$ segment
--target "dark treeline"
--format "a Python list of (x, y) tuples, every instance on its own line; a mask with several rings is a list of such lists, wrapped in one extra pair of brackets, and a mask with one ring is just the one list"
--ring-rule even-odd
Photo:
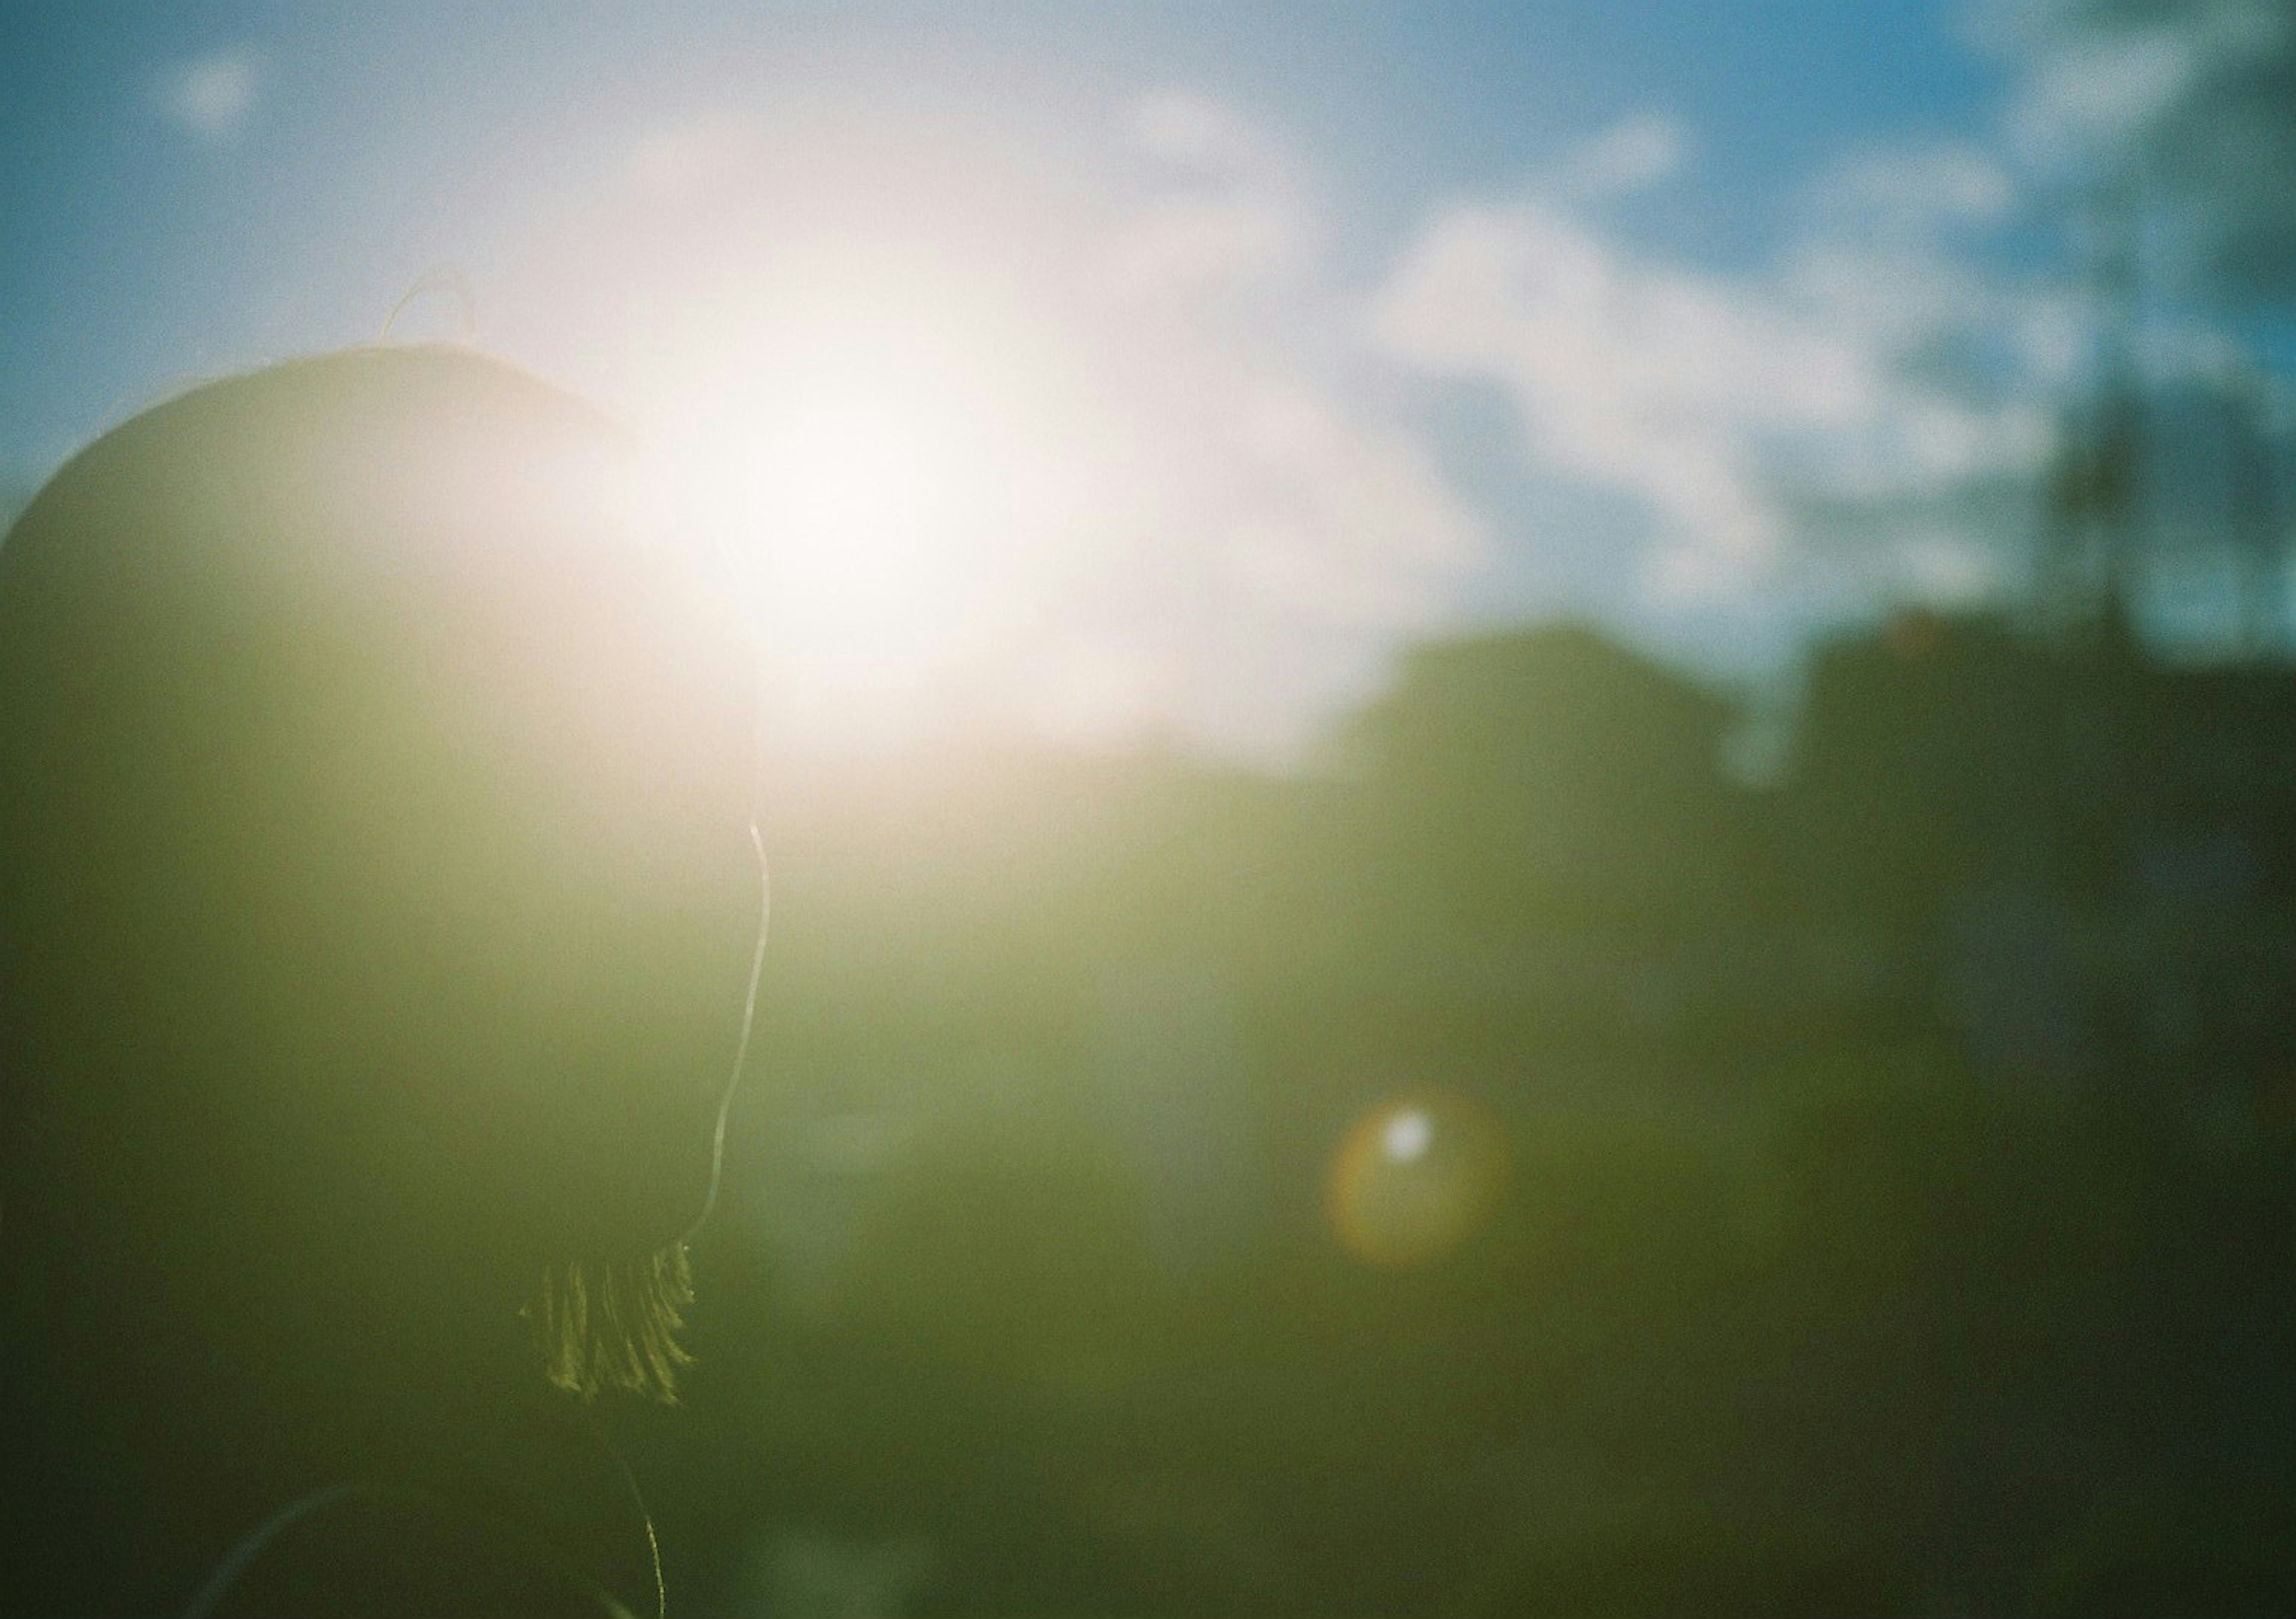
[(2235, 1615), (2284, 1612), (2296, 1593), (2296, 674), (2283, 665), (2168, 669), (2122, 643), (2053, 650), (1994, 622), (1911, 617), (1816, 652), (1784, 768), (1751, 783), (1723, 766), (1740, 714), (1727, 699), (1582, 628), (1542, 628), (1423, 648), (1309, 773), (1277, 779), (1154, 752), (1085, 758), (1007, 748), (783, 776), (776, 803), (775, 932), (758, 1083), (736, 1118), (726, 1202), (698, 1247), (697, 1364), (679, 1412), (621, 1412), (688, 1613)]

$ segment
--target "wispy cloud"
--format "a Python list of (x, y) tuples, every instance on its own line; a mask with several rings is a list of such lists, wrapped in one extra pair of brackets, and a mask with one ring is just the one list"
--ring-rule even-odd
[(1373, 306), (1374, 338), (1391, 357), (1434, 374), (1496, 384), (1514, 405), (1531, 465), (1639, 500), (1652, 519), (1645, 581), (1658, 598), (1691, 601), (1726, 598), (1761, 585), (1794, 541), (1797, 492), (1873, 499), (1966, 479), (2005, 460), (2030, 461), (2038, 446), (2001, 412), (1920, 379), (1904, 360), (1957, 307), (1943, 287), (1923, 300), (1931, 318), (1909, 320), (1896, 300), (1923, 274), (1943, 274), (1901, 248), (1889, 258), (1852, 241), (1811, 242), (1764, 277), (1730, 277), (1644, 255), (1560, 200), (1535, 200), (1509, 205), (1456, 205), (1435, 217), (1404, 257)]
[(1687, 133), (1680, 120), (1669, 113), (1652, 111), (1631, 116), (1569, 147), (1557, 160), (1546, 190), (1576, 200), (1590, 201), (1638, 191), (1672, 177), (1685, 165), (1690, 149)]
[(1293, 165), (1277, 141), (1248, 118), (1220, 102), (1187, 89), (1166, 88), (1139, 96), (1125, 112), (1125, 132), (1136, 149), (1182, 171), (1193, 170), (1221, 181), (1280, 184), (1290, 176)]
[(1979, 37), (2007, 57), (2019, 75), (2005, 127), (2021, 159), (2056, 180), (2134, 183), (2157, 217), (2156, 256), (2197, 292), (2290, 307), (2296, 298), (2296, 9), (2280, 0), (1983, 0), (1972, 15)]
[(261, 55), (247, 46), (216, 51), (170, 66), (162, 72), (157, 88), (158, 106), (164, 116), (197, 138), (213, 142), (226, 141), (237, 134), (255, 105), (266, 75)]
[(1581, 142), (1529, 197), (1457, 201), (1431, 215), (1371, 302), (1372, 341), (1393, 361), (1436, 376), (1495, 385), (1514, 408), (1527, 469), (1630, 498), (1648, 519), (1640, 577), (1652, 607), (1712, 607), (1790, 587), (1839, 590), (1846, 565), (1861, 587), (1961, 598), (1997, 578), (1997, 496), (1971, 495), (2029, 482), (2048, 449), (2046, 417), (2034, 382), (2051, 356), (2063, 365), (2062, 300), (1992, 269), (1964, 239), (2009, 218), (2018, 204), (2016, 180), (1990, 153), (1967, 143), (1917, 143), (1848, 152), (1807, 184), (1795, 223), (1764, 267), (1727, 274), (1642, 249), (1603, 217), (1597, 176), (1656, 180), (1688, 145), (1687, 134), (1649, 114)]
[[(1341, 378), (1351, 306), (1323, 249), (1324, 225), (1302, 161), (1277, 137), (1230, 108), (1193, 94), (1166, 92), (1141, 99), (1125, 119), (1131, 145), (1152, 168), (1145, 190), (1120, 209), (1109, 235), (1103, 343), (1121, 356), (1128, 481), (1111, 507), (1122, 536), (1090, 619), (1095, 641), (1130, 648), (1128, 668), (1161, 672), (1137, 689), (1158, 694), (1158, 716), (1245, 750), (1265, 754), (1300, 742), (1312, 722), (1372, 685), (1389, 650), (1445, 622), (1491, 546), (1484, 518), (1451, 487), (1428, 445), (1409, 424)], [(1078, 650), (1088, 670), (1103, 655)]]
[(1997, 222), (2009, 213), (2016, 201), (2015, 181), (2001, 160), (1972, 142), (1953, 141), (1867, 149), (1849, 153), (1822, 174), (1808, 190), (1812, 208), (1832, 217), (1837, 225), (1871, 234), (1928, 239), (1958, 225)]
[(1156, 167), (1152, 192), (1130, 204), (1109, 243), (1108, 263), (1120, 284), (1145, 295), (1226, 292), (1312, 272), (1317, 246), (1316, 223), (1301, 192), (1297, 165), (1275, 138), (1228, 107), (1191, 92), (1168, 89), (1141, 96), (1125, 113), (1123, 133), (1133, 151)]

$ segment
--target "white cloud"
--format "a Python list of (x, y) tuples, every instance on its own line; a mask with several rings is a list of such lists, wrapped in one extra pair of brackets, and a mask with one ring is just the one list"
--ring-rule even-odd
[(2016, 188), (2009, 171), (1991, 154), (1964, 141), (1859, 151), (1824, 172), (1810, 189), (1811, 207), (1831, 218), (1833, 225), (1899, 237), (1930, 237), (1958, 225), (1997, 221), (2008, 214), (2016, 200)]
[[(1950, 342), (2026, 315), (2021, 299), (1948, 249), (1944, 234), (1957, 222), (1996, 218), (2010, 206), (2009, 181), (1980, 153), (1960, 147), (1863, 154), (1813, 185), (1811, 225), (1765, 274), (1729, 276), (1639, 254), (1564, 200), (1452, 206), (1419, 233), (1372, 304), (1373, 340), (1393, 359), (1432, 374), (1496, 385), (1514, 406), (1532, 466), (1636, 499), (1652, 521), (1643, 577), (1654, 600), (1686, 604), (1742, 600), (1811, 536), (1807, 511), (1851, 503), (1918, 503), (1922, 494), (2032, 465), (2043, 449), (2040, 421), (2023, 406), (1924, 374)], [(1906, 534), (1889, 542), (1943, 555), (1931, 536)]]
[(1675, 589), (1710, 584), (1710, 564), (1750, 565), (1769, 558), (1781, 536), (1778, 517), (1755, 480), (1754, 442), (1765, 433), (1839, 430), (1868, 416), (1878, 381), (1857, 352), (1754, 299), (1685, 273), (1640, 262), (1578, 220), (1543, 203), (1506, 209), (1456, 208), (1429, 226), (1378, 297), (1374, 336), (1390, 356), (1439, 374), (1497, 382), (1516, 405), (1529, 454), (1547, 468), (1642, 498), (1660, 520), (1677, 553), (1658, 573)]
[(1131, 206), (1107, 244), (1108, 266), (1120, 287), (1151, 297), (1178, 292), (1221, 293), (1312, 272), (1316, 245), (1314, 219), (1298, 184), (1295, 167), (1275, 141), (1231, 110), (1191, 93), (1164, 90), (1142, 97), (1128, 110), (1124, 130), (1131, 147), (1160, 168), (1156, 192)]
[(1801, 225), (1777, 258), (1776, 289), (1807, 315), (1853, 339), (1900, 372), (1970, 363), (1972, 344), (2005, 348), (2012, 364), (2006, 379), (1995, 360), (1991, 403), (1997, 408), (2007, 384), (2021, 381), (2053, 387), (2065, 380), (2081, 345), (2077, 299), (2067, 289), (2011, 275), (1972, 249), (1970, 235), (2013, 218), (2023, 200), (2018, 178), (1991, 154), (1965, 142), (1855, 151), (1820, 173), (1806, 189)]
[(1554, 168), (1547, 190), (1574, 199), (1590, 200), (1636, 192), (1675, 176), (1686, 162), (1689, 146), (1686, 132), (1677, 118), (1660, 112), (1646, 112), (1629, 117), (1567, 149)]
[(1398, 425), (1358, 410), (1273, 353), (1238, 356), (1211, 335), (1176, 341), (1168, 328), (1156, 380), (1129, 402), (1121, 470), (1097, 517), (1100, 564), (1064, 611), (1061, 640), (1031, 683), (1029, 707), (1053, 719), (1085, 707), (1104, 732), (1169, 724), (1244, 754), (1281, 757), (1308, 740), (1315, 724), (1373, 686), (1386, 654), (1400, 642), (1439, 627), (1456, 611), (1462, 584), (1488, 556), (1483, 520), (1449, 488), (1422, 445)]
[(2052, 158), (2096, 143), (2117, 143), (2142, 131), (2189, 87), (2198, 65), (2191, 40), (2175, 33), (2148, 30), (2071, 41), (2037, 61), (2011, 114), (2012, 129), (2027, 151)]
[(2290, 51), (2296, 46), (2296, 17), (2281, 0), (2141, 0), (2107, 4), (2095, 0), (1992, 0), (1976, 13), (1980, 35), (2020, 58), (2023, 73), (2010, 110), (2009, 127), (2030, 154), (2051, 161), (2071, 156), (2109, 157), (2158, 133), (2163, 123), (2223, 87), (2243, 97), (2252, 77), (2273, 80), (2284, 93)]
[(1140, 96), (1127, 111), (1126, 131), (1136, 149), (1156, 159), (1224, 180), (1281, 184), (1292, 167), (1277, 143), (1265, 132), (1230, 107), (1190, 91), (1168, 88)]
[[(1230, 110), (1193, 97), (1158, 94), (1136, 106), (1128, 123), (1135, 148), (1163, 166), (1166, 176), (1122, 211), (1111, 231), (1103, 343), (1120, 357), (1124, 483), (1111, 515), (1117, 540), (1095, 613), (1102, 641), (1128, 649), (1127, 690), (1161, 716), (1245, 752), (1281, 753), (1306, 740), (1305, 725), (1365, 691), (1394, 643), (1441, 624), (1489, 548), (1484, 520), (1450, 486), (1416, 433), (1334, 377), (1333, 353), (1347, 347), (1348, 306), (1320, 250), (1320, 221), (1283, 145)], [(1282, 313), (1236, 301), (1270, 294)], [(1085, 656), (1085, 674), (1105, 667), (1105, 657)], [(1044, 691), (1057, 704), (1063, 683), (1052, 680)]]
[(2134, 180), (2141, 185), (2153, 269), (2182, 290), (2287, 307), (2296, 297), (2296, 189), (2287, 178), (2296, 168), (2296, 10), (2284, 0), (1981, 0), (1972, 15), (1980, 38), (2007, 57), (2017, 78), (2005, 126), (2017, 154), (2062, 192), (2086, 184)]
[(1119, 284), (1136, 290), (1152, 292), (1190, 289), (1212, 291), (1228, 290), (1277, 279), (1303, 267), (1309, 250), (1306, 224), (1288, 207), (1248, 196), (1168, 199), (1142, 208), (1116, 232), (1107, 249), (1111, 270)]
[(192, 135), (208, 141), (225, 141), (237, 133), (251, 110), (264, 81), (264, 63), (251, 49), (239, 47), (213, 52), (175, 65), (163, 71), (158, 88), (159, 107), (164, 114)]

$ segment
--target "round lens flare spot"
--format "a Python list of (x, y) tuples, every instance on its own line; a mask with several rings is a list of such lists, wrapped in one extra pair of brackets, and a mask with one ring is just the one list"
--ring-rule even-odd
[(1486, 1108), (1461, 1096), (1423, 1094), (1390, 1100), (1359, 1118), (1345, 1136), (1332, 1161), (1327, 1191), (1327, 1212), (1336, 1237), (1347, 1252), (1362, 1263), (1386, 1269), (1411, 1269), (1434, 1263), (1456, 1250), (1491, 1217), (1504, 1189), (1509, 1164), (1504, 1131)]

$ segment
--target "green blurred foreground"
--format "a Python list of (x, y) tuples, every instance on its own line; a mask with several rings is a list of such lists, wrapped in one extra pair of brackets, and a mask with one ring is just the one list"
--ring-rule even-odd
[(1818, 655), (1784, 770), (1752, 786), (1722, 768), (1734, 719), (1725, 701), (1583, 631), (1552, 629), (1425, 650), (1314, 775), (1265, 779), (1153, 753), (1095, 760), (988, 749), (781, 777), (763, 1078), (741, 1106), (719, 1215), (699, 1246), (698, 1365), (682, 1410), (624, 1412), (685, 1612), (810, 1615), (2210, 1615), (2289, 1612), (2296, 1411), (2291, 1127), (2296, 1075), (2296, 676), (2281, 666), (2168, 671), (2120, 645), (2045, 652), (1997, 625), (1912, 618)]

